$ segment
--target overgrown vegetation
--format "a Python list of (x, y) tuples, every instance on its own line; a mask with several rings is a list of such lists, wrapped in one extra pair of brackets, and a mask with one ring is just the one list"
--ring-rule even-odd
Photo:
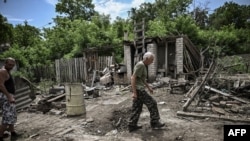
[[(146, 37), (161, 37), (177, 35), (187, 35), (195, 45), (202, 50), (208, 47), (217, 51), (218, 55), (230, 55), (250, 53), (250, 18), (250, 5), (239, 5), (233, 2), (227, 2), (222, 6), (218, 8), (212, 13), (209, 14), (209, 8), (200, 6), (195, 8), (193, 11), (189, 11), (189, 7), (193, 0), (157, 0), (153, 3), (144, 3), (137, 9), (133, 7), (130, 11), (130, 16), (127, 20), (118, 17), (112, 23), (109, 15), (100, 14), (94, 10), (94, 6), (92, 0), (88, 1), (80, 0), (59, 0), (55, 10), (58, 14), (54, 19), (55, 26), (49, 28), (39, 29), (28, 24), (28, 22), (14, 26), (10, 24), (6, 18), (0, 14), (0, 44), (10, 43), (11, 48), (0, 53), (0, 58), (4, 58), (10, 56), (18, 59), (20, 68), (25, 68), (51, 64), (55, 59), (66, 58), (81, 57), (84, 49), (94, 47), (101, 47), (110, 46), (115, 48), (115, 58), (118, 63), (123, 60), (123, 36), (125, 31), (129, 33), (129, 39), (133, 41), (133, 25), (134, 21), (140, 21), (144, 18), (146, 25)], [(34, 75), (27, 72), (20, 72), (28, 77), (32, 77)]]

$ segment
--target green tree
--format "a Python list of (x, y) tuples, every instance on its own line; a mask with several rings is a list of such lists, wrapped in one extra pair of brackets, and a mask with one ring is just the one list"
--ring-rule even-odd
[(40, 30), (37, 28), (33, 26), (28, 25), (28, 22), (26, 21), (25, 20), (24, 25), (19, 24), (15, 26), (14, 31), (14, 43), (16, 43), (20, 48), (25, 49), (38, 43), (41, 39), (40, 35)]
[(105, 30), (109, 28), (111, 23), (110, 24), (111, 17), (110, 19), (110, 15), (99, 14), (95, 14), (91, 19), (92, 19), (91, 22), (92, 22), (98, 26), (100, 28)]
[(205, 47), (209, 46), (215, 51), (217, 55), (223, 55), (221, 54), (228, 55), (232, 55), (239, 54), (250, 53), (249, 45), (250, 41), (250, 37), (248, 35), (250, 34), (250, 30), (240, 29), (235, 29), (234, 25), (229, 25), (231, 26), (225, 26), (220, 29), (222, 30), (209, 29), (211, 30), (200, 30), (199, 32), (199, 36), (197, 36), (197, 44), (201, 47)]
[(58, 0), (58, 3), (56, 5), (56, 12), (58, 12), (60, 14), (64, 15), (72, 21), (75, 19), (79, 19), (86, 20), (90, 21), (92, 16), (97, 12), (94, 9), (94, 3), (93, 5), (92, 0)]
[(216, 9), (214, 13), (212, 13), (209, 17), (209, 26), (213, 27), (214, 28), (219, 29), (224, 26), (228, 26), (232, 24), (236, 25), (235, 26), (235, 28), (246, 28), (249, 23), (248, 21), (250, 16), (250, 5), (238, 5), (237, 3), (231, 2), (226, 2), (224, 5)]
[(115, 55), (115, 61), (119, 63), (123, 61), (124, 55), (123, 45), (124, 35), (126, 33), (128, 37), (129, 38), (125, 40), (133, 39), (133, 34), (129, 34), (128, 30), (129, 31), (132, 31), (133, 27), (132, 28), (132, 23), (128, 20), (123, 19), (119, 17), (116, 17), (116, 20), (113, 22), (109, 31), (109, 35), (111, 35), (112, 39), (112, 46), (114, 47)]
[[(131, 9), (130, 14), (131, 20), (138, 22), (143, 20), (142, 19), (142, 18), (146, 19), (144, 20), (146, 24), (145, 27), (147, 33), (148, 31), (148, 35), (152, 36), (156, 33), (158, 33), (162, 37), (165, 31), (167, 35), (167, 30), (172, 30), (165, 26), (169, 26), (170, 22), (174, 20), (178, 17), (184, 16), (187, 15), (187, 9), (190, 4), (193, 0), (157, 0), (153, 3), (144, 3), (140, 5), (139, 9), (133, 8)], [(152, 31), (155, 30), (157, 31)]]
[(17, 60), (18, 60), (19, 67), (24, 67), (28, 66), (29, 62), (28, 64), (28, 59), (25, 55), (24, 50), (21, 50), (17, 44), (13, 44), (10, 49), (4, 52), (0, 55), (0, 58), (6, 58), (11, 56), (12, 57), (16, 59)]
[(196, 27), (195, 21), (189, 16), (187, 16), (183, 15), (185, 16), (180, 16), (172, 20), (165, 23), (162, 22), (162, 20), (158, 20), (158, 19), (149, 22), (149, 29), (146, 33), (147, 36), (155, 37), (156, 36), (162, 37), (176, 35), (188, 35), (191, 40), (195, 40), (198, 35), (198, 31), (199, 29), (197, 25)]
[(121, 19), (123, 18), (120, 17), (116, 17), (115, 21), (112, 23), (112, 29), (113, 29), (115, 33), (117, 38), (122, 39), (124, 38), (124, 33), (129, 31), (130, 30), (134, 29), (132, 27), (132, 23), (128, 21), (130, 20)]
[(201, 29), (205, 29), (207, 27), (208, 19), (208, 10), (207, 8), (203, 9), (200, 7), (198, 7), (194, 9), (195, 10), (190, 13), (193, 15), (194, 15), (194, 19), (196, 23), (196, 25), (200, 27)]
[(165, 24), (168, 21), (180, 16), (185, 15), (187, 14), (188, 10), (188, 6), (191, 4), (192, 0), (156, 0), (155, 3), (156, 10), (157, 12), (156, 16), (160, 18), (160, 20), (162, 20)]
[(156, 18), (156, 10), (154, 4), (148, 3), (144, 2), (146, 3), (142, 3), (139, 8), (140, 9), (132, 8), (131, 9), (129, 12), (129, 15), (133, 22), (134, 21), (138, 22), (142, 21), (143, 17), (146, 22), (152, 20)]
[(66, 23), (69, 21), (63, 21), (65, 22), (60, 21), (60, 27), (59, 25), (54, 28), (50, 30), (50, 29), (45, 30), (45, 34), (44, 37), (46, 40), (45, 46), (47, 46), (51, 51), (51, 60), (58, 59), (62, 58), (65, 54), (69, 53), (74, 45), (74, 38), (76, 37), (72, 37), (72, 29), (70, 32), (69, 27), (70, 26)]
[(7, 18), (0, 14), (0, 44), (8, 43), (12, 43), (13, 41), (13, 27), (12, 25), (8, 23)]
[(14, 26), (13, 32), (14, 36), (13, 37), (13, 43), (10, 49), (6, 51), (2, 54), (2, 57), (7, 57), (11, 56), (17, 59), (19, 62), (20, 67), (22, 68), (44, 64), (46, 64), (49, 59), (49, 49), (44, 46), (45, 41), (41, 39), (41, 35), (39, 29), (29, 25), (26, 21), (23, 26), (20, 24), (15, 27)]
[(167, 34), (167, 29), (165, 27), (165, 23), (164, 23), (160, 20), (156, 19), (152, 21), (149, 21), (149, 29), (146, 33), (146, 35), (150, 37), (154, 37), (158, 36), (159, 37), (163, 37), (167, 35), (168, 33)]
[[(50, 48), (52, 53), (53, 59), (58, 59), (64, 57), (70, 58), (71, 57), (82, 56), (82, 52), (84, 48), (91, 47), (98, 47), (109, 43), (110, 39), (105, 31), (105, 28), (99, 28), (95, 23), (82, 20), (74, 20), (72, 21), (65, 19), (62, 21), (64, 22), (60, 21), (60, 24), (53, 29), (51, 30), (46, 30), (46, 45)], [(102, 26), (100, 27), (104, 27), (104, 25)]]

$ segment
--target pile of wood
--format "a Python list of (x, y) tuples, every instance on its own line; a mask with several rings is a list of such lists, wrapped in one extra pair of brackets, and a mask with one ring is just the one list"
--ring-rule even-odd
[(244, 80), (239, 86), (239, 82), (240, 83), (239, 79), (234, 81), (230, 80), (225, 80), (225, 78), (221, 79), (218, 75), (219, 69), (220, 71), (221, 66), (216, 64), (215, 62), (212, 62), (206, 73), (197, 78), (195, 83), (184, 96), (187, 97), (183, 106), (183, 111), (178, 111), (176, 115), (183, 116), (192, 116), (206, 118), (217, 118), (227, 120), (235, 121), (250, 122), (250, 118), (247, 117), (250, 115), (250, 99), (249, 95), (250, 91), (250, 81), (248, 82)]
[(194, 71), (199, 69), (200, 67), (201, 53), (200, 55), (199, 51), (190, 40), (187, 36), (183, 36), (185, 45), (185, 48), (183, 53), (184, 67), (183, 65), (185, 72), (194, 72)]
[(38, 112), (38, 111), (43, 113), (44, 114), (48, 112), (52, 109), (61, 109), (61, 110), (66, 108), (66, 103), (65, 101), (66, 93), (60, 93), (56, 94), (44, 96), (41, 96), (41, 98), (37, 98), (37, 101), (31, 104), (28, 109), (29, 112)]

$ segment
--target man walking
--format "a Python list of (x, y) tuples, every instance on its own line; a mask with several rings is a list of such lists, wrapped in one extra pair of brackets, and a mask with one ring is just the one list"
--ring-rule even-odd
[(136, 130), (142, 128), (142, 127), (137, 125), (140, 115), (142, 111), (143, 105), (144, 104), (146, 105), (150, 113), (150, 123), (152, 128), (160, 128), (164, 126), (165, 126), (165, 124), (160, 122), (160, 116), (158, 111), (157, 102), (146, 92), (145, 87), (146, 86), (151, 94), (153, 93), (153, 89), (150, 87), (146, 81), (147, 73), (146, 66), (152, 64), (154, 60), (154, 55), (150, 52), (146, 52), (143, 56), (143, 60), (137, 63), (134, 68), (133, 74), (131, 78), (131, 83), (133, 94), (132, 99), (133, 97), (132, 111), (131, 118), (130, 116), (128, 127), (129, 132), (135, 131)]

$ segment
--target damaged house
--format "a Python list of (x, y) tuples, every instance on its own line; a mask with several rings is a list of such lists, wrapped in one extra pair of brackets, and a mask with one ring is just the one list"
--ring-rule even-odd
[(149, 51), (155, 54), (155, 60), (148, 68), (148, 80), (152, 82), (156, 79), (157, 75), (159, 75), (162, 77), (169, 77), (175, 79), (180, 78), (184, 78), (186, 79), (194, 74), (194, 72), (198, 70), (202, 64), (200, 60), (201, 60), (201, 56), (200, 52), (192, 43), (187, 36), (182, 35), (180, 36), (169, 36), (162, 38), (157, 37), (145, 38), (145, 25), (144, 20), (138, 23), (134, 22), (134, 41), (128, 41), (128, 34), (129, 33), (125, 32), (124, 37), (124, 62), (127, 67), (127, 76), (129, 81), (133, 70), (134, 65), (140, 60), (142, 60), (142, 57), (145, 52)]
[(149, 81), (154, 81), (158, 74), (164, 77), (169, 77), (175, 79), (182, 77), (186, 79), (191, 76), (196, 74), (194, 72), (200, 68), (201, 64), (200, 65), (201, 56), (198, 49), (194, 46), (187, 36), (176, 36), (172, 37), (166, 37), (161, 39), (157, 37), (153, 38), (148, 38), (144, 39), (144, 46), (139, 46), (134, 42), (128, 41), (124, 41), (124, 61), (127, 67), (127, 74), (128, 80), (132, 73), (134, 64), (140, 60), (142, 60), (143, 53), (149, 51), (155, 54), (155, 60), (148, 68), (148, 77)]

